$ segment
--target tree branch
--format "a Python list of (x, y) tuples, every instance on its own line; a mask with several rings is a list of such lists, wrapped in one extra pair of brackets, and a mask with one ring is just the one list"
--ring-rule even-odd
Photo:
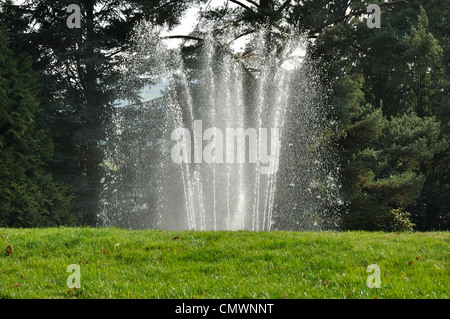
[(366, 49), (354, 44), (350, 44), (350, 46), (365, 54), (371, 56), (375, 56), (371, 53)]
[(228, 0), (230, 1), (236, 4), (237, 4), (242, 7), (246, 9), (251, 10), (251, 8), (244, 4), (236, 0)]
[(278, 12), (280, 12), (284, 10), (289, 4), (290, 6), (290, 1), (292, 0), (286, 0), (280, 7), (278, 10)]
[(259, 31), (259, 29), (254, 29), (256, 30), (250, 30), (243, 33), (235, 37), (230, 43), (231, 43), (240, 38), (247, 35), (254, 33)]
[(125, 49), (126, 48), (122, 47), (117, 50), (108, 54), (105, 54), (106, 59), (107, 58), (110, 58), (117, 54), (118, 54), (124, 51)]
[(257, 7), (259, 7), (259, 4), (254, 1), (250, 0), (245, 0), (248, 2), (256, 6)]
[[(315, 38), (317, 33), (321, 32), (323, 29), (329, 26), (346, 20), (351, 17), (360, 15), (368, 13), (367, 12), (367, 8), (365, 8), (360, 10), (347, 14), (349, 15), (342, 16), (317, 28), (313, 30), (308, 33), (308, 38)], [(385, 3), (379, 4), (380, 8), (394, 5), (402, 3), (405, 4), (409, 5), (411, 4), (407, 1), (409, 0), (398, 0), (400, 1), (396, 1)]]
[(204, 41), (204, 39), (192, 36), (184, 35), (173, 35), (169, 36), (164, 36), (160, 38), (165, 39), (184, 39), (189, 40)]
[(252, 78), (254, 78), (254, 76), (250, 69), (248, 68), (247, 67), (243, 62), (237, 59), (236, 60), (241, 66), (246, 73), (247, 74)]

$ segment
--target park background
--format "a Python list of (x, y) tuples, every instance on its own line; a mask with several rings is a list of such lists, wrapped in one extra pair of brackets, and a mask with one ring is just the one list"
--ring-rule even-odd
[[(280, 36), (273, 39), (274, 45), (283, 46), (283, 36), (294, 33), (303, 34), (306, 40), (305, 53), (309, 61), (314, 61), (319, 80), (326, 93), (322, 105), (329, 124), (322, 135), (334, 153), (333, 161), (339, 165), (339, 205), (328, 209), (340, 213), (339, 230), (448, 230), (450, 217), (449, 153), (449, 6), (446, 0), (381, 2), (381, 28), (367, 28), (365, 7), (378, 1), (216, 1), (47, 1), (1, 1), (1, 42), (0, 203), (0, 227), (81, 226), (98, 226), (102, 192), (102, 179), (110, 168), (104, 159), (104, 143), (109, 117), (119, 101), (141, 90), (144, 86), (140, 83), (124, 92), (120, 89), (121, 65), (131, 44), (132, 31), (136, 23), (144, 19), (172, 34), (185, 35), (185, 59), (195, 53), (197, 42), (187, 42), (189, 37), (202, 36), (192, 25), (212, 23), (214, 32), (218, 34), (230, 28), (241, 34), (251, 34), (257, 26), (265, 25), (277, 31)], [(72, 3), (79, 4), (82, 10), (81, 28), (68, 29), (66, 23), (69, 14), (65, 9)], [(147, 99), (159, 90), (157, 86), (144, 92), (143, 98)], [(153, 196), (147, 196), (148, 212), (152, 209)], [(121, 168), (124, 176), (129, 174), (126, 163)], [(290, 213), (284, 217), (294, 220), (299, 217)], [(305, 168), (298, 164), (299, 174)], [(302, 200), (294, 196), (290, 201)], [(159, 126), (156, 117), (153, 126)], [(125, 220), (121, 226), (128, 227)]]

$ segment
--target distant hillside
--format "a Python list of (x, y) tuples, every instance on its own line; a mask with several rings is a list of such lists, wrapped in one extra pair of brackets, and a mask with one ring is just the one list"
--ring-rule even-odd
[[(147, 86), (141, 90), (140, 95), (142, 99), (143, 102), (152, 100), (161, 97), (162, 95), (161, 91), (165, 90), (168, 84), (168, 80), (166, 80), (151, 87)], [(125, 106), (131, 103), (127, 100), (117, 100), (118, 106)]]

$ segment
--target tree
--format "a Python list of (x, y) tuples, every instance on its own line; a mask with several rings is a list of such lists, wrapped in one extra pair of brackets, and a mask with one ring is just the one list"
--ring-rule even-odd
[[(381, 29), (368, 29), (363, 21), (355, 18), (323, 30), (310, 50), (311, 54), (322, 59), (329, 75), (327, 80), (335, 90), (332, 96), (335, 114), (341, 125), (340, 138), (343, 187), (343, 195), (348, 205), (348, 214), (343, 220), (346, 227), (354, 228), (394, 230), (412, 228), (411, 220), (419, 223), (418, 228), (424, 229), (425, 204), (432, 207), (437, 204), (442, 208), (447, 207), (443, 199), (448, 192), (448, 182), (444, 176), (435, 176), (436, 169), (445, 173), (443, 158), (448, 155), (448, 140), (445, 134), (446, 123), (436, 111), (441, 109), (446, 97), (440, 94), (446, 90), (442, 75), (442, 43), (431, 33), (425, 9), (413, 1), (408, 1), (409, 5), (401, 9), (384, 11)], [(433, 181), (435, 196), (424, 186)], [(418, 208), (422, 213), (422, 219), (417, 218)], [(434, 196), (435, 204), (429, 202)], [(438, 157), (441, 165), (436, 165)], [(438, 190), (437, 185), (444, 186)], [(446, 215), (441, 211), (440, 216)]]
[[(41, 0), (37, 1), (25, 1), (22, 5), (5, 4), (4, 9), (10, 36), (16, 50), (27, 52), (33, 57), (33, 69), (40, 71), (43, 90), (40, 96), (44, 110), (40, 118), (51, 130), (55, 145), (54, 175), (68, 183), (75, 197), (73, 210), (82, 218), (83, 224), (95, 225), (99, 207), (99, 195), (101, 187), (102, 167), (102, 146), (105, 140), (105, 125), (108, 121), (115, 102), (123, 91), (119, 88), (120, 69), (124, 54), (129, 44), (134, 24), (141, 19), (148, 19), (159, 25), (166, 24), (170, 27), (176, 24), (190, 1), (148, 0), (123, 1), (107, 0), (58, 0)], [(66, 10), (70, 3), (80, 5), (82, 15), (80, 28), (69, 29), (65, 23), (69, 15)], [(138, 83), (135, 88), (137, 89), (144, 84)], [(134, 94), (129, 90), (127, 94)]]
[(38, 77), (31, 67), (31, 59), (27, 56), (22, 54), (16, 55), (8, 46), (7, 34), (3, 29), (0, 33), (0, 208), (0, 227), (28, 227), (64, 225), (72, 225), (77, 221), (70, 213), (70, 197), (64, 184), (54, 182), (52, 176), (46, 170), (47, 165), (52, 156), (53, 146), (47, 132), (36, 124), (36, 116), (39, 112), (38, 89)]

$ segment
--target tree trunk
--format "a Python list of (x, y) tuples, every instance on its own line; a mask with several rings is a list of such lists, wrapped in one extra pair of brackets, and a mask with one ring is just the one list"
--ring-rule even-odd
[(86, 155), (85, 159), (87, 190), (86, 194), (87, 210), (84, 217), (85, 223), (89, 225), (95, 225), (98, 212), (99, 196), (99, 189), (100, 173), (99, 171), (100, 157), (98, 146), (99, 135), (101, 122), (100, 121), (99, 107), (97, 99), (96, 81), (98, 77), (95, 67), (95, 62), (94, 58), (95, 52), (94, 45), (96, 37), (94, 27), (94, 12), (95, 0), (88, 0), (86, 3), (87, 30), (86, 35), (87, 50), (86, 55), (86, 80), (85, 87), (86, 109), (86, 123), (88, 132), (86, 150)]
[(425, 78), (425, 74), (421, 73), (423, 74), (420, 74), (419, 79), (417, 91), (417, 113), (418, 117), (423, 118), (424, 118), (425, 114), (424, 105), (424, 94)]

